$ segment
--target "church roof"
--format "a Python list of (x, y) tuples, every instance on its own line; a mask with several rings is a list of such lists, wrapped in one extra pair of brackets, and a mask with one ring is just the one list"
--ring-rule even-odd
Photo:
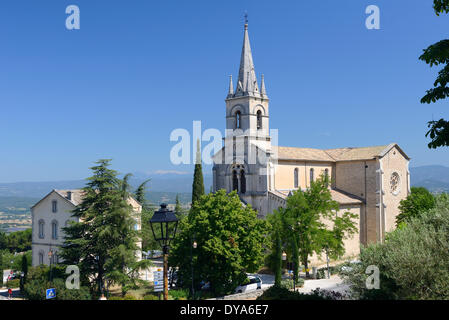
[[(330, 191), (332, 199), (340, 204), (344, 205), (351, 204), (359, 204), (363, 203), (364, 200), (349, 193), (336, 189), (330, 189)], [(283, 198), (286, 199), (293, 190), (271, 190), (270, 192), (274, 193)]]
[(332, 198), (332, 200), (336, 201), (340, 204), (361, 204), (362, 200), (353, 195), (339, 190), (333, 189), (330, 190), (330, 191)]
[(333, 149), (318, 149), (306, 148), (284, 147), (281, 146), (272, 148), (277, 148), (277, 155), (278, 159), (285, 160), (323, 161), (327, 161), (331, 162), (342, 161), (369, 160), (384, 156), (392, 147), (397, 147), (404, 157), (409, 160), (409, 158), (396, 143), (393, 143), (388, 145), (354, 148), (350, 147)]
[(296, 160), (319, 161), (329, 161), (331, 162), (336, 161), (332, 157), (323, 150), (319, 149), (306, 148), (284, 147), (281, 146), (277, 147), (273, 146), (273, 151), (276, 152), (277, 150), (277, 155), (278, 159), (287, 160)]

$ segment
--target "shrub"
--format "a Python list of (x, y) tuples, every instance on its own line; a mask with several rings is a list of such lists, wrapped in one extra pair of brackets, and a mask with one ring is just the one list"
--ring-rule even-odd
[(71, 290), (66, 288), (65, 283), (65, 268), (58, 266), (53, 267), (52, 273), (53, 277), (53, 282), (49, 281), (49, 266), (40, 265), (42, 266), (33, 267), (29, 270), (23, 293), (25, 297), (30, 300), (45, 300), (46, 296), (46, 289), (52, 288), (56, 288), (56, 296), (55, 300), (90, 300), (91, 296), (88, 288), (81, 286), (79, 290), (75, 289)]
[(137, 299), (134, 295), (128, 294), (126, 294), (123, 298), (123, 300), (137, 300)]
[(7, 281), (6, 283), (9, 288), (16, 288), (20, 287), (20, 279), (15, 279), (13, 280)]
[(330, 300), (333, 298), (330, 296), (325, 296), (319, 291), (309, 294), (302, 293), (291, 291), (285, 287), (277, 286), (272, 286), (264, 291), (262, 295), (257, 298), (257, 300)]
[[(280, 286), (287, 289), (293, 289), (293, 279), (283, 279)], [(296, 282), (296, 288), (301, 287), (304, 285), (304, 279), (302, 278), (298, 278)]]
[[(374, 244), (362, 249), (360, 257), (361, 264), (352, 266), (352, 270), (342, 274), (351, 287), (353, 297), (357, 299), (449, 299), (449, 256), (447, 252), (449, 245), (449, 195), (442, 195), (437, 197), (436, 206), (427, 212), (409, 219), (406, 225), (388, 234), (383, 244)], [(364, 272), (370, 264), (379, 267), (380, 289), (367, 290), (366, 285), (367, 276)]]
[(143, 300), (159, 300), (159, 297), (155, 295), (151, 294), (149, 295), (145, 295), (143, 298)]
[(174, 300), (184, 300), (188, 299), (189, 295), (190, 294), (188, 289), (180, 289), (176, 290), (170, 290), (169, 293), (169, 297), (170, 295), (173, 299)]

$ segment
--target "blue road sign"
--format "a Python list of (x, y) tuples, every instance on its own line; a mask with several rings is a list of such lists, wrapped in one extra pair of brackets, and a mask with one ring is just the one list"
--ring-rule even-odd
[(56, 292), (55, 288), (50, 288), (52, 289), (47, 289), (46, 292), (46, 299), (51, 299), (56, 297)]

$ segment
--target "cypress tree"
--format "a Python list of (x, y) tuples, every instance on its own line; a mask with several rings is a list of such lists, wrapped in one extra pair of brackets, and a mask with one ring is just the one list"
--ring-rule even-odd
[(281, 285), (282, 275), (282, 249), (281, 240), (279, 234), (279, 232), (276, 233), (275, 258), (275, 283), (276, 287)]
[(176, 197), (176, 201), (175, 210), (174, 210), (176, 215), (179, 216), (183, 214), (183, 212), (179, 198), (179, 194), (177, 194)]
[(194, 176), (192, 188), (192, 206), (196, 201), (200, 199), (201, 196), (205, 194), (203, 177), (202, 170), (202, 165), (200, 147), (200, 142), (198, 138), (197, 143), (197, 148), (196, 159), (195, 163)]
[(296, 287), (296, 283), (298, 279), (298, 269), (299, 255), (299, 251), (296, 239), (296, 238), (293, 234), (292, 239), (292, 251), (293, 269), (293, 273), (295, 285)]

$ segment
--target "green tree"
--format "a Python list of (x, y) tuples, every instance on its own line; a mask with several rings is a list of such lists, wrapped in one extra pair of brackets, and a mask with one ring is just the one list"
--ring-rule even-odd
[(11, 253), (22, 252), (31, 250), (32, 228), (21, 231), (13, 232), (8, 235), (4, 234), (5, 235), (0, 234), (0, 247), (8, 249)]
[(181, 217), (184, 213), (184, 211), (181, 205), (181, 203), (179, 199), (179, 194), (177, 194), (176, 197), (175, 205), (175, 209), (174, 211), (176, 215), (176, 216)]
[[(154, 208), (150, 205), (146, 199), (146, 184), (152, 179), (148, 179), (141, 183), (135, 191), (134, 194), (136, 199), (142, 206), (141, 225), (141, 229), (140, 236), (142, 240), (142, 249), (145, 251), (151, 250), (155, 250), (159, 248), (159, 244), (155, 240), (153, 236), (149, 222), (154, 213)], [(159, 232), (158, 229), (154, 231)]]
[(134, 193), (134, 195), (136, 199), (142, 206), (142, 208), (147, 210), (151, 208), (150, 207), (148, 204), (145, 196), (146, 192), (146, 184), (151, 181), (151, 179), (147, 179), (140, 184)]
[(201, 196), (205, 194), (204, 183), (202, 171), (202, 165), (200, 147), (200, 142), (198, 138), (197, 144), (197, 148), (196, 159), (195, 163), (194, 176), (192, 188), (192, 207), (195, 202), (201, 198)]
[(396, 225), (399, 226), (400, 224), (405, 222), (412, 217), (416, 217), (430, 209), (435, 207), (435, 198), (426, 188), (422, 187), (411, 187), (411, 192), (406, 199), (401, 200), (399, 206), (400, 214), (396, 218)]
[[(360, 256), (361, 264), (354, 264), (352, 269), (343, 273), (345, 280), (350, 285), (353, 299), (395, 299), (399, 300), (410, 299), (421, 300), (425, 299), (436, 300), (449, 300), (449, 257), (448, 253), (449, 243), (449, 195), (443, 194), (437, 197), (435, 207), (420, 215), (411, 217), (403, 227), (386, 234), (385, 242), (372, 244), (362, 249)], [(371, 274), (366, 273), (367, 267), (373, 265), (379, 267), (379, 289), (371, 290), (366, 286), (366, 279)]]
[(279, 233), (280, 232), (276, 232), (275, 239), (275, 251), (274, 255), (275, 261), (275, 284), (276, 286), (280, 286), (282, 281), (282, 246), (281, 239)]
[[(325, 248), (329, 248), (329, 252), (333, 258), (338, 258), (344, 254), (344, 249), (343, 240), (349, 237), (357, 231), (355, 220), (358, 216), (350, 212), (343, 212), (338, 215), (336, 214), (339, 209), (338, 203), (332, 199), (330, 191), (328, 187), (329, 183), (329, 178), (323, 175), (315, 181), (311, 183), (311, 187), (304, 191), (300, 190), (294, 191), (292, 195), (287, 198), (287, 204), (285, 208), (280, 208), (273, 213), (280, 222), (282, 232), (280, 237), (284, 243), (291, 243), (291, 238), (295, 238), (298, 248), (300, 260), (306, 269), (306, 276), (310, 276), (307, 271), (308, 267), (308, 258), (314, 253), (321, 255)], [(327, 221), (333, 226), (331, 230), (327, 228), (325, 221)], [(271, 222), (275, 219), (271, 217)], [(289, 256), (293, 256), (292, 251)]]
[(292, 254), (293, 270), (293, 274), (295, 287), (298, 279), (299, 273), (299, 264), (298, 266), (299, 258), (299, 249), (297, 244), (296, 237), (292, 237), (291, 239), (292, 243)]
[(0, 251), (0, 287), (4, 286), (3, 285), (3, 255), (1, 249)]
[[(429, 46), (419, 58), (421, 60), (430, 65), (430, 67), (442, 64), (443, 68), (439, 72), (437, 77), (433, 85), (434, 87), (426, 91), (426, 94), (421, 98), (421, 103), (430, 103), (447, 98), (449, 95), (449, 88), (447, 85), (449, 81), (449, 39), (445, 39)], [(428, 122), (429, 131), (426, 133), (426, 137), (430, 137), (431, 141), (428, 145), (429, 148), (435, 148), (443, 146), (449, 146), (449, 121), (442, 119)], [(449, 0), (434, 0), (433, 8), (437, 16), (441, 13), (449, 13)]]
[(198, 286), (201, 281), (209, 281), (213, 294), (225, 294), (231, 292), (246, 279), (246, 272), (256, 272), (263, 262), (265, 247), (267, 243), (266, 236), (269, 225), (265, 220), (257, 219), (257, 213), (249, 206), (243, 207), (238, 195), (234, 192), (227, 194), (225, 190), (221, 190), (215, 193), (202, 196), (193, 206), (187, 218), (181, 221), (181, 231), (175, 238), (169, 258), (170, 266), (179, 267), (179, 276), (187, 289), (191, 284), (191, 264), (190, 251), (192, 234), (196, 235), (197, 248), (193, 252), (194, 283)]
[(146, 266), (147, 261), (138, 261), (136, 256), (138, 236), (137, 232), (134, 228), (136, 222), (132, 212), (132, 207), (127, 202), (128, 197), (124, 182), (117, 178), (117, 172), (108, 168), (111, 161), (102, 159), (96, 162), (96, 166), (92, 167), (93, 176), (87, 179), (88, 183), (83, 189), (84, 195), (82, 201), (73, 212), (73, 216), (78, 218), (81, 222), (73, 222), (63, 230), (66, 234), (65, 244), (60, 253), (66, 264), (79, 265), (83, 283), (89, 285), (97, 297), (104, 292), (105, 285), (118, 284), (123, 288), (136, 281), (138, 274), (138, 270)]
[(0, 250), (3, 250), (7, 248), (7, 237), (6, 233), (0, 230)]

